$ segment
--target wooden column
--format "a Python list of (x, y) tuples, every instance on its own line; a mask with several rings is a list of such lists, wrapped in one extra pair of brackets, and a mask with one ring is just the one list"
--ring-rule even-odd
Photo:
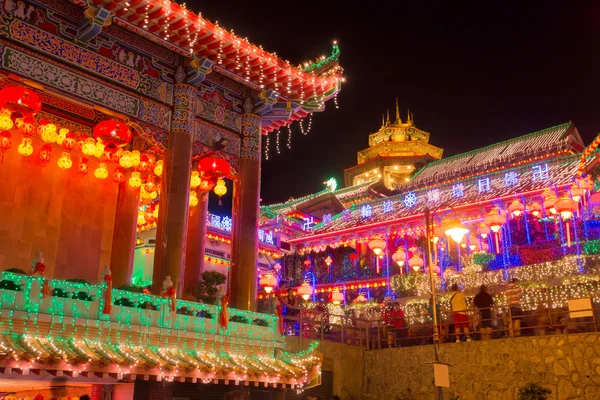
[(181, 298), (185, 273), (185, 263), (189, 201), (192, 147), (193, 133), (195, 122), (193, 106), (196, 94), (196, 89), (189, 85), (177, 83), (174, 87), (174, 108), (168, 144), (163, 163), (162, 190), (159, 205), (159, 217), (157, 225), (157, 231), (152, 289), (154, 293), (160, 293), (165, 276), (170, 276), (177, 293), (177, 297)]
[(137, 221), (139, 202), (139, 188), (134, 188), (130, 186), (128, 182), (131, 175), (131, 170), (125, 171), (125, 181), (119, 184), (112, 244), (110, 265), (113, 282), (113, 287), (117, 288), (123, 285), (130, 284), (132, 275), (133, 262), (137, 232)]
[(206, 243), (208, 202), (209, 197), (208, 193), (198, 193), (199, 204), (195, 207), (191, 207), (189, 215), (187, 244), (185, 268), (185, 289), (187, 293), (190, 289), (193, 292), (204, 269), (204, 265), (205, 247)]
[(260, 182), (261, 117), (251, 113), (244, 113), (242, 117), (242, 146), (238, 176), (234, 182), (233, 205), (233, 223), (231, 261), (229, 288), (230, 307), (245, 310), (256, 310), (257, 266), (258, 234)]

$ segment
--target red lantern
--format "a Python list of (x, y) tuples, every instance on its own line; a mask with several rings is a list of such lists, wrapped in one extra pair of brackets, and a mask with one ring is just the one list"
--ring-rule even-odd
[(217, 179), (207, 178), (202, 177), (201, 180), (200, 184), (198, 187), (201, 192), (209, 192), (213, 188), (217, 181)]
[(4, 131), (0, 133), (0, 162), (3, 162), (4, 154), (5, 151), (9, 149), (12, 145), (11, 135), (9, 131)]
[(353, 262), (357, 260), (358, 259), (358, 255), (355, 253), (353, 253), (349, 255), (349, 257)]
[(63, 140), (62, 145), (63, 149), (70, 151), (74, 148), (77, 142), (77, 136), (76, 134), (72, 132), (68, 132), (66, 135), (65, 139)]
[(121, 122), (113, 120), (107, 120), (99, 123), (94, 127), (93, 134), (95, 138), (100, 140), (107, 145), (112, 142), (116, 146), (122, 146), (130, 142), (132, 135), (131, 131), (127, 125)]
[(150, 169), (150, 165), (149, 158), (146, 154), (142, 154), (140, 157), (140, 162), (136, 169), (141, 172), (148, 172)]
[(46, 143), (42, 147), (38, 156), (40, 160), (44, 163), (48, 163), (51, 159), (52, 153), (52, 149), (51, 145)]
[(207, 178), (218, 179), (224, 176), (230, 176), (230, 164), (225, 160), (221, 158), (213, 157), (207, 157), (202, 159), (198, 163), (198, 170), (203, 176)]
[(84, 157), (82, 157), (80, 162), (77, 167), (77, 172), (81, 174), (81, 175), (85, 175), (87, 174), (89, 169), (88, 162), (89, 161), (88, 158)]
[(16, 123), (17, 127), (22, 135), (26, 137), (32, 137), (35, 132), (35, 121), (32, 117), (28, 116), (27, 117), (21, 118), (16, 121)]
[(116, 167), (112, 176), (113, 181), (120, 184), (121, 183), (125, 181), (124, 169), (120, 167)]
[(0, 108), (6, 108), (23, 116), (31, 116), (38, 113), (41, 109), (42, 103), (37, 93), (27, 88), (18, 86), (8, 86), (0, 90)]

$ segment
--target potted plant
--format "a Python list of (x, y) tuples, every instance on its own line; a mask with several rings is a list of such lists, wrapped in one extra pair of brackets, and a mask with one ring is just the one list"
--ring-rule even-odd
[(216, 271), (206, 271), (201, 274), (201, 278), (197, 285), (196, 290), (196, 297), (201, 299), (203, 303), (208, 304), (214, 304), (217, 298), (218, 292), (218, 287), (226, 282), (227, 277), (223, 274)]
[(552, 394), (551, 390), (543, 387), (535, 383), (529, 383), (520, 389), (517, 395), (517, 400), (547, 400), (547, 395)]

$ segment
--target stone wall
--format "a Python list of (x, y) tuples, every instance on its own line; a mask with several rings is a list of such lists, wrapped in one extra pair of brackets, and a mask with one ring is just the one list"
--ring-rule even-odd
[[(571, 400), (600, 399), (600, 333), (502, 339), (485, 342), (455, 343), (441, 344), (440, 349), (440, 361), (450, 364), (450, 376), (451, 386), (448, 390), (444, 389), (445, 399), (451, 394), (460, 395), (460, 400), (514, 400), (519, 388), (530, 382), (535, 382), (553, 391), (548, 400)], [(432, 362), (434, 358), (433, 346), (412, 347), (371, 351), (365, 353), (365, 385), (363, 391), (369, 399), (395, 399), (397, 395), (403, 400), (434, 399)]]

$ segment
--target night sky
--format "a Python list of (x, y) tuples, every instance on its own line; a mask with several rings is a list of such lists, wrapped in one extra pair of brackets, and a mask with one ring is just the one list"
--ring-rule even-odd
[(331, 100), (326, 111), (314, 114), (312, 131), (303, 137), (296, 122), (292, 127), (292, 150), (286, 149), (287, 129), (281, 132), (281, 155), (275, 152), (275, 136), (271, 136), (270, 159), (262, 164), (262, 204), (269, 204), (321, 190), (326, 179), (332, 176), (343, 182), (343, 170), (356, 164), (356, 152), (367, 147), (369, 134), (381, 127), (381, 114), (388, 108), (392, 113), (396, 96), (405, 120), (407, 107), (414, 113), (416, 125), (431, 134), (430, 143), (442, 148), (446, 157), (572, 120), (588, 144), (600, 130), (599, 74), (600, 70), (600, 4), (589, 1), (568, 2), (532, 1), (434, 2), (418, 1), (379, 5), (375, 2), (359, 2), (363, 7), (353, 8), (348, 1), (292, 2), (215, 1), (191, 3), (191, 8), (210, 19), (289, 61), (294, 65), (330, 53), (332, 40), (338, 40), (346, 82), (338, 97), (340, 108), (336, 110)]

